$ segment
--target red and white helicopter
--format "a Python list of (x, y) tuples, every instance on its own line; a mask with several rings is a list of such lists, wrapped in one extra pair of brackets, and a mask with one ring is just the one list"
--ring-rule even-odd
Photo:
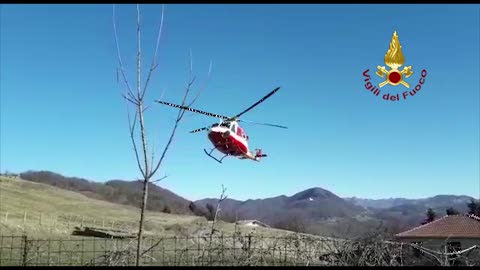
[[(184, 106), (174, 104), (157, 100), (156, 102), (166, 105), (213, 117), (220, 118), (220, 122), (209, 126), (190, 131), (190, 133), (194, 133), (205, 130), (208, 130), (208, 137), (214, 147), (210, 152), (204, 149), (206, 154), (213, 159), (221, 163), (224, 158), (228, 156), (234, 156), (240, 159), (250, 159), (258, 162), (262, 157), (266, 157), (268, 155), (262, 153), (261, 149), (255, 149), (255, 153), (253, 153), (249, 150), (248, 143), (249, 138), (243, 128), (241, 128), (238, 122), (243, 122), (247, 123), (277, 127), (286, 129), (288, 127), (273, 124), (252, 122), (238, 119), (239, 117), (264, 101), (280, 89), (279, 86), (264, 97), (242, 112), (232, 117), (215, 114)], [(224, 154), (222, 158), (218, 159), (211, 155), (215, 149)]]

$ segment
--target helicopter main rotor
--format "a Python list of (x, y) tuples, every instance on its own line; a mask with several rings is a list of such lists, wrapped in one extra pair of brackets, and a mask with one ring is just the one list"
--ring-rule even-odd
[[(171, 103), (162, 101), (156, 100), (155, 101), (162, 104), (173, 107), (186, 110), (197, 113), (213, 117), (222, 119), (223, 120), (220, 124), (227, 122), (235, 121), (248, 123), (260, 125), (263, 125), (287, 129), (287, 127), (273, 124), (265, 123), (260, 123), (242, 120), (238, 118), (264, 101), (278, 91), (281, 87), (277, 87), (261, 99), (240, 113), (232, 117), (225, 116), (204, 111), (192, 108)], [(208, 129), (212, 127), (212, 125), (208, 126), (197, 129), (190, 131), (190, 133), (194, 133)]]

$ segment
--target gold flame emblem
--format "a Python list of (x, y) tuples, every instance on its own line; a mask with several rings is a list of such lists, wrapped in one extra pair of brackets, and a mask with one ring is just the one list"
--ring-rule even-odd
[(402, 66), (405, 60), (402, 52), (400, 43), (398, 37), (396, 30), (393, 34), (388, 51), (385, 55), (384, 60), (385, 64), (392, 69), (388, 70), (383, 66), (377, 66), (378, 71), (375, 73), (383, 79), (386, 74), (386, 80), (378, 85), (382, 87), (388, 84), (395, 86), (401, 84), (408, 88), (411, 86), (403, 80), (403, 75), (406, 78), (410, 77), (413, 73), (411, 66), (404, 67), (402, 71), (399, 71), (398, 68)]

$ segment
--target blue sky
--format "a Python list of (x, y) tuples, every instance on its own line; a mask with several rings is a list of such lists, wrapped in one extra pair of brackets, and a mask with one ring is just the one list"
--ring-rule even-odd
[[(242, 199), (289, 195), (310, 187), (322, 187), (338, 195), (374, 198), (403, 197), (416, 198), (442, 194), (462, 194), (480, 197), (479, 88), (479, 5), (166, 5), (164, 31), (159, 49), (159, 67), (149, 88), (148, 101), (156, 100), (165, 89), (164, 100), (179, 103), (187, 78), (189, 49), (193, 51), (193, 67), (200, 83), (205, 81), (210, 60), (213, 64), (211, 80), (194, 107), (215, 113), (233, 115), (243, 110), (277, 86), (282, 86), (280, 91), (257, 108), (244, 115), (245, 120), (275, 123), (288, 126), (287, 130), (245, 124), (252, 148), (261, 147), (269, 156), (260, 163), (229, 158), (221, 165), (206, 157), (202, 149), (211, 147), (205, 133), (191, 134), (187, 131), (218, 121), (205, 116), (189, 114), (182, 123), (159, 176), (171, 175), (160, 184), (188, 199), (217, 197), (223, 183), (230, 198)], [(128, 134), (125, 106), (120, 94), (123, 85), (116, 80), (117, 61), (112, 25), (112, 5), (1, 5), (0, 69), (1, 141), (0, 164), (2, 171), (48, 170), (102, 182), (111, 179), (132, 179), (139, 176)], [(429, 72), (420, 92), (404, 101), (385, 101), (365, 90), (362, 73), (368, 68), (375, 84), (382, 82), (374, 73), (377, 65), (381, 65), (394, 30), (398, 32), (406, 65), (412, 65), (414, 73), (407, 81), (414, 87), (423, 68)], [(135, 33), (136, 11), (134, 4), (117, 6), (117, 25), (122, 53), (133, 84), (136, 47)], [(147, 115), (149, 138), (159, 147), (164, 145), (177, 110), (153, 103)], [(144, 69), (150, 64), (161, 10), (161, 5), (142, 5)], [(405, 87), (384, 86), (382, 92), (401, 93)]]

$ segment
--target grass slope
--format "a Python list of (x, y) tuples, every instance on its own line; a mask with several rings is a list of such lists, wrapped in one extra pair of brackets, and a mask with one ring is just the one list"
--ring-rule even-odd
[[(31, 235), (60, 234), (69, 234), (74, 227), (82, 224), (92, 226), (122, 228), (128, 230), (135, 230), (138, 223), (139, 213), (138, 208), (108, 202), (101, 200), (93, 199), (81, 194), (47, 185), (23, 180), (0, 177), (0, 219), (1, 223), (0, 234), (5, 235), (26, 233)], [(168, 229), (174, 225), (180, 226), (207, 223), (204, 218), (192, 216), (174, 215), (147, 211), (146, 229), (149, 234), (169, 234)]]
[[(4, 177), (0, 177), (0, 235), (20, 235), (26, 233), (29, 237), (40, 238), (77, 238), (81, 236), (71, 236), (73, 228), (82, 224), (91, 226), (124, 229), (133, 232), (137, 230), (139, 215), (139, 209), (131, 206), (116, 204), (91, 198), (81, 194), (40, 183)], [(167, 237), (176, 236), (194, 236), (210, 231), (212, 225), (204, 217), (170, 214), (148, 211), (146, 216), (145, 230), (147, 235)], [(237, 229), (242, 233), (251, 233), (253, 229), (257, 235), (280, 237), (293, 234), (293, 232), (268, 228), (238, 226)], [(216, 225), (216, 229), (225, 234), (233, 234), (235, 228), (234, 224), (219, 221)]]

